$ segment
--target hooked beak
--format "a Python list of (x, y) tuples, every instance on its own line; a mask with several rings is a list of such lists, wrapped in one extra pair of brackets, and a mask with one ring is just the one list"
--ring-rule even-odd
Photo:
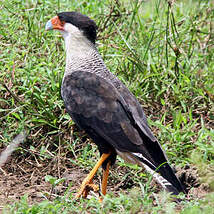
[(45, 30), (52, 30), (54, 29), (64, 31), (64, 26), (65, 22), (61, 22), (58, 16), (55, 16), (46, 23)]
[(46, 23), (45, 28), (45, 30), (52, 30), (53, 28), (53, 26), (51, 20), (50, 20)]

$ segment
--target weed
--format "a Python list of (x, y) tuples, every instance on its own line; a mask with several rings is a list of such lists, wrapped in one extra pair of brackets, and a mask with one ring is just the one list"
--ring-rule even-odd
[(25, 196), (5, 208), (5, 213), (145, 213), (199, 213), (212, 213), (213, 201), (213, 194), (208, 191), (213, 191), (214, 123), (214, 87), (213, 14), (213, 1), (209, 0), (155, 1), (129, 1), (125, 0), (117, 1), (67, 1), (41, 0), (31, 1), (5, 0), (0, 3), (1, 16), (0, 35), (0, 133), (0, 149), (4, 148), (23, 130), (27, 130), (27, 140), (21, 144), (11, 158), (11, 166), (6, 165), (3, 170), (7, 175), (9, 172), (18, 173), (20, 168), (24, 175), (33, 174), (28, 179), (36, 178), (36, 172), (43, 172), (43, 181), (54, 177), (53, 186), (61, 185), (67, 171), (74, 174), (76, 169), (84, 171), (89, 171), (96, 161), (98, 154), (97, 149), (84, 133), (80, 132), (65, 112), (63, 103), (60, 94), (60, 87), (65, 65), (65, 57), (62, 37), (57, 33), (49, 33), (44, 31), (45, 22), (59, 11), (79, 11), (91, 17), (98, 23), (99, 31), (97, 44), (100, 52), (105, 60), (107, 67), (122, 80), (138, 99), (144, 108), (150, 125), (167, 154), (171, 163), (181, 168), (188, 164), (198, 169), (201, 184), (205, 183), (208, 190), (207, 196), (194, 193), (191, 201), (183, 201), (179, 206), (171, 201), (169, 195), (164, 192), (156, 194), (148, 175), (138, 167), (125, 164), (120, 158), (116, 167), (116, 172), (112, 169), (109, 185), (110, 191), (101, 205), (94, 196), (89, 200), (74, 201), (73, 191), (68, 190), (50, 200), (44, 200), (39, 203), (29, 201), (29, 197)]

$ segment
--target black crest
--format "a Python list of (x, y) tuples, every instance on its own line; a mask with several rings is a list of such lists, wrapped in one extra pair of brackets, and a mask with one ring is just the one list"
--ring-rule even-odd
[(77, 27), (81, 30), (82, 30), (84, 35), (93, 43), (95, 44), (96, 36), (96, 30), (97, 28), (96, 23), (87, 16), (82, 14), (78, 12), (62, 12), (57, 14), (58, 18), (59, 16), (60, 21), (63, 21), (67, 23), (71, 23), (73, 25)]

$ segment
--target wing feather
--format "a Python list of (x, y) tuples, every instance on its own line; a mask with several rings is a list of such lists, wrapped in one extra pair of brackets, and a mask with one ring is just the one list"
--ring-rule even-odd
[[(93, 136), (100, 136), (106, 142), (112, 146), (117, 151), (132, 154), (149, 167), (153, 171), (158, 168), (157, 173), (158, 172), (178, 189), (178, 191), (182, 191), (181, 185), (168, 163), (166, 156), (160, 145), (152, 133), (147, 123), (145, 115), (139, 103), (136, 99), (125, 86), (118, 89), (117, 90), (111, 82), (93, 73), (82, 71), (76, 71), (64, 77), (62, 88), (62, 96), (67, 110), (77, 124), (82, 128), (94, 139)], [(101, 142), (95, 140), (95, 143), (99, 146)], [(140, 154), (140, 156), (136, 156), (136, 154)]]

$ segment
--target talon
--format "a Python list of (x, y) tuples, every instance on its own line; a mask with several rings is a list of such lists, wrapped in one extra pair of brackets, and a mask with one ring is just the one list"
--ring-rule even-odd
[(75, 197), (77, 199), (81, 197), (82, 196), (83, 198), (87, 198), (88, 193), (92, 190), (95, 192), (98, 192), (99, 190), (99, 186), (93, 183), (93, 181), (84, 180), (79, 191)]
[(87, 185), (86, 188), (89, 188), (89, 191), (92, 190), (95, 192), (98, 192), (99, 190), (99, 186), (95, 184), (91, 183)]
[[(100, 159), (88, 175), (83, 181), (80, 188), (79, 192), (76, 194), (75, 198), (77, 199), (81, 197), (86, 198), (91, 189), (92, 190), (95, 192), (98, 192), (99, 188), (99, 186), (94, 184), (92, 181), (94, 176), (98, 169), (103, 163), (110, 155), (112, 153), (103, 153)], [(107, 180), (104, 182), (105, 184), (106, 187)], [(105, 196), (105, 191), (104, 193), (102, 189), (102, 192)], [(106, 188), (105, 186), (105, 190), (106, 192)]]
[(100, 196), (98, 201), (101, 203), (103, 202), (103, 197)]

